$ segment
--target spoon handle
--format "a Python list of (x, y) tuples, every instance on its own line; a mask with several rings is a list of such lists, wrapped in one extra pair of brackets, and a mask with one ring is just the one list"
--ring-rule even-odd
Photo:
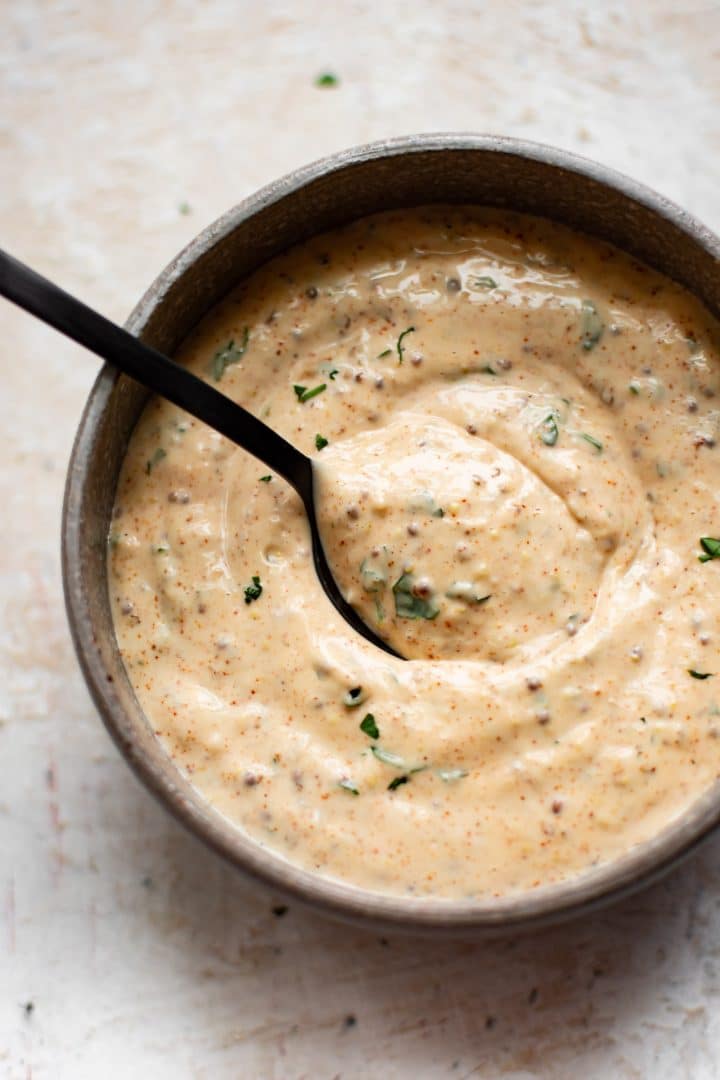
[(289, 482), (305, 501), (312, 497), (312, 464), (310, 459), (248, 411), (180, 365), (146, 344), (0, 249), (0, 294), (113, 365), (142, 384), (212, 427), (259, 459)]

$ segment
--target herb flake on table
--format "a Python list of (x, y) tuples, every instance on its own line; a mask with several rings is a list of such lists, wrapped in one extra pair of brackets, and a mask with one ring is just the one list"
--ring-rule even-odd
[(483, 275), (473, 279), (472, 284), (477, 287), (491, 290), (497, 288), (497, 282), (491, 276)]
[(272, 475), (270, 473), (259, 478), (259, 481), (263, 483), (270, 483), (272, 479)]
[(703, 563), (715, 559), (720, 558), (720, 539), (709, 537), (701, 537), (699, 542), (704, 552), (698, 556), (699, 561)]
[(315, 448), (319, 451), (325, 448), (329, 443), (328, 439), (320, 434), (316, 434), (315, 439)]
[(336, 88), (340, 83), (339, 77), (330, 71), (321, 73), (314, 79), (314, 85), (319, 88)]
[(158, 447), (154, 452), (151, 457), (146, 463), (145, 470), (146, 474), (150, 475), (157, 464), (167, 456), (167, 452), (162, 447)]
[(380, 738), (380, 731), (378, 727), (373, 714), (367, 713), (359, 725), (361, 731), (370, 738), (376, 740)]
[(393, 779), (388, 785), (387, 790), (392, 791), (403, 785), (408, 783), (411, 778), (407, 775), (403, 775)]
[(245, 603), (248, 605), (257, 600), (261, 595), (263, 591), (263, 587), (259, 576), (253, 575), (251, 584), (244, 588), (244, 593)]
[(353, 781), (346, 778), (342, 778), (339, 782), (338, 786), (356, 797), (360, 794), (359, 790)]
[(687, 669), (688, 674), (695, 679), (701, 680), (705, 680), (711, 677), (713, 677), (714, 673), (702, 673), (697, 671), (693, 669)]
[(388, 356), (392, 355), (392, 350), (391, 348), (387, 348), (377, 356), (377, 359), (382, 359)]
[(228, 367), (239, 362), (246, 353), (249, 341), (249, 327), (244, 327), (242, 339), (239, 345), (236, 345), (234, 339), (231, 339), (225, 347), (217, 351), (212, 360), (211, 368), (213, 377), (216, 382), (220, 381)]
[(323, 383), (311, 389), (310, 389), (298, 384), (293, 385), (293, 389), (300, 403), (304, 403), (310, 400), (326, 390), (327, 386)]
[(593, 301), (586, 299), (581, 303), (581, 344), (583, 349), (587, 351), (591, 350), (597, 345), (601, 338), (604, 331), (604, 324)]
[(403, 342), (405, 337), (410, 333), (415, 332), (415, 326), (410, 326), (400, 333), (397, 340), (396, 347), (398, 358), (398, 363), (400, 366), (403, 362), (404, 354), (404, 347)]
[(436, 618), (440, 609), (432, 596), (424, 597), (415, 593), (415, 581), (413, 575), (406, 572), (398, 579), (392, 587), (395, 603), (396, 614), (399, 618), (432, 620)]

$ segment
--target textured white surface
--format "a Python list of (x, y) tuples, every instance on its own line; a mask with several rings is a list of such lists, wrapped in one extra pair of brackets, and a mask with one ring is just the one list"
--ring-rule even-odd
[[(110, 743), (87, 697), (69, 642), (61, 598), (58, 539), (63, 474), (77, 420), (97, 366), (93, 359), (9, 307), (0, 306), (3, 543), (0, 560), (0, 1076), (21, 1080), (145, 1077), (256, 1078), (468, 1077), (557, 1080), (592, 1077), (712, 1078), (720, 1073), (720, 839), (655, 888), (594, 918), (538, 936), (484, 946), (438, 945), (376, 936), (340, 927), (292, 907), (281, 919), (271, 914), (276, 898), (242, 881), (177, 826), (141, 789)], [(716, 228), (720, 228), (720, 9), (709, 0), (645, 0), (635, 3), (509, 0), (470, 4), (388, 0), (330, 6), (313, 0), (268, 4), (143, 0), (104, 3), (25, 0), (4, 6), (0, 44), (0, 243), (121, 320), (155, 274), (197, 230), (255, 187), (321, 154), (371, 138), (420, 130), (477, 130), (531, 137), (585, 153), (658, 187)], [(341, 75), (340, 88), (320, 91), (313, 78), (327, 68)]]

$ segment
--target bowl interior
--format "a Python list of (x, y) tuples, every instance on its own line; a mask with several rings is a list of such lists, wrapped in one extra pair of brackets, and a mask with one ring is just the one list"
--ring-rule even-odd
[[(714, 236), (676, 207), (646, 189), (591, 163), (545, 147), (480, 136), (430, 136), (396, 140), (343, 153), (294, 173), (238, 205), (194, 240), (157, 279), (131, 316), (127, 327), (161, 351), (172, 354), (196, 323), (243, 278), (279, 252), (324, 230), (380, 210), (434, 203), (468, 203), (512, 209), (543, 216), (611, 242), (687, 287), (717, 316), (720, 311), (719, 244)], [(113, 737), (143, 780), (177, 816), (224, 856), (247, 871), (297, 897), (342, 917), (408, 930), (467, 935), (542, 923), (581, 911), (647, 882), (665, 869), (711, 829), (720, 817), (720, 791), (713, 788), (660, 836), (613, 863), (561, 884), (495, 902), (416, 900), (368, 893), (299, 869), (246, 837), (211, 808), (178, 772), (152, 732), (133, 694), (117, 648), (109, 605), (106, 562), (107, 538), (118, 476), (131, 432), (149, 395), (138, 385), (107, 367), (100, 373), (83, 415), (70, 462), (63, 519), (63, 566), (69, 619), (80, 662), (94, 699)]]

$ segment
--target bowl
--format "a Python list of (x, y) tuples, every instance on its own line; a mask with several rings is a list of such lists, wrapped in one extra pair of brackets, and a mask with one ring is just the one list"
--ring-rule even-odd
[[(555, 149), (511, 139), (464, 134), (395, 138), (342, 152), (298, 170), (238, 204), (193, 240), (154, 282), (128, 319), (128, 330), (171, 355), (194, 326), (237, 282), (275, 255), (317, 233), (377, 211), (435, 203), (472, 203), (540, 215), (611, 242), (684, 286), (720, 317), (720, 240), (670, 201), (642, 186), (595, 163)], [(181, 822), (235, 867), (294, 898), (334, 916), (388, 930), (469, 938), (529, 929), (581, 914), (644, 886), (674, 865), (715, 828), (720, 818), (720, 783), (713, 786), (656, 836), (613, 861), (558, 884), (498, 899), (476, 900), (398, 897), (371, 892), (302, 869), (250, 839), (214, 810), (177, 769), (153, 733), (136, 699), (119, 656), (109, 605), (106, 541), (118, 476), (130, 435), (149, 394), (107, 364), (100, 372), (82, 416), (69, 465), (62, 524), (64, 586), (71, 633), (89, 689), (109, 731), (139, 778)]]

